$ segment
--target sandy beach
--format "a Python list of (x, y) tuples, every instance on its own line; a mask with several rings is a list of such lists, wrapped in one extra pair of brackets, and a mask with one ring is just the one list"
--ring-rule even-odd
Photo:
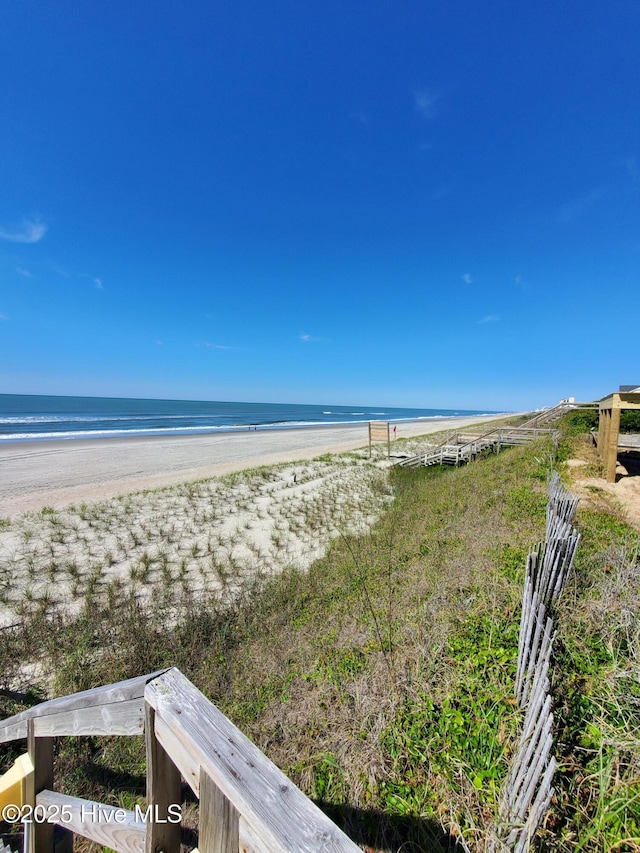
[[(202, 435), (59, 441), (21, 442), (0, 445), (0, 517), (10, 517), (47, 506), (57, 508), (73, 503), (104, 499), (138, 490), (170, 485), (264, 465), (308, 459), (327, 453), (339, 453), (368, 445), (367, 424), (281, 430), (268, 430)], [(473, 423), (489, 422), (504, 415), (481, 416), (423, 421), (397, 424), (397, 439), (466, 427)]]
[(71, 612), (96, 601), (119, 601), (125, 593), (150, 601), (160, 588), (168, 610), (176, 615), (180, 594), (212, 594), (229, 601), (257, 580), (292, 567), (304, 569), (324, 554), (333, 538), (349, 532), (366, 532), (392, 497), (387, 471), (394, 458), (426, 450), (432, 433), (453, 431), (500, 417), (492, 416), (398, 423), (396, 437), (388, 460), (386, 442), (376, 443), (369, 459), (367, 425), (357, 425), (174, 437), (16, 443), (0, 447), (0, 627), (36, 608), (62, 608)]

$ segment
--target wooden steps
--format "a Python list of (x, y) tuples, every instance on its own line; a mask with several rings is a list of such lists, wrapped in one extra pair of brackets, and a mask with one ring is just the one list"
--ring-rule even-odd
[(480, 454), (488, 450), (499, 452), (503, 447), (521, 445), (534, 440), (544, 435), (548, 435), (556, 439), (560, 437), (557, 430), (533, 427), (498, 427), (482, 435), (467, 433), (460, 433), (447, 437), (444, 443), (431, 448), (423, 453), (401, 460), (395, 464), (399, 467), (428, 467), (434, 465), (451, 465), (458, 466), (473, 460)]

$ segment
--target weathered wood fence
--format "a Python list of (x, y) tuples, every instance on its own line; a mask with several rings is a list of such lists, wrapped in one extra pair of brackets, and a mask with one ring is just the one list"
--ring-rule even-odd
[[(55, 845), (58, 852), (71, 850), (73, 833), (123, 853), (180, 853), (180, 826), (179, 817), (181, 805), (181, 776), (200, 800), (198, 853), (286, 853), (320, 851), (331, 853), (355, 853), (360, 849), (286, 777), (286, 776), (177, 669), (173, 668), (48, 701), (0, 722), (0, 744), (26, 738), (33, 768), (31, 808), (38, 806), (41, 815), (58, 816), (56, 823), (63, 828), (63, 843)], [(147, 766), (147, 808), (130, 811), (60, 793), (54, 790), (53, 742), (57, 736), (145, 735)], [(25, 823), (25, 850), (29, 853), (53, 853), (55, 823)]]
[(580, 536), (571, 525), (579, 501), (561, 485), (558, 475), (554, 472), (550, 480), (545, 543), (531, 550), (527, 562), (520, 630), (515, 696), (525, 715), (517, 752), (503, 787), (499, 817), (501, 824), (497, 831), (493, 849), (504, 849), (518, 853), (528, 850), (532, 839), (549, 808), (554, 791), (552, 785), (557, 763), (551, 752), (553, 744), (553, 717), (548, 674), (550, 665), (554, 635), (553, 611), (555, 602), (566, 584), (575, 556)]

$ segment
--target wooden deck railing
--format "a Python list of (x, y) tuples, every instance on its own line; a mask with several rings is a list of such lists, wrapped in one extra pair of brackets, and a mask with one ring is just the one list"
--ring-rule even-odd
[[(30, 853), (54, 853), (54, 823), (65, 828), (68, 843), (74, 833), (122, 853), (180, 853), (181, 776), (200, 800), (198, 853), (305, 853), (315, 851), (354, 853), (360, 849), (289, 780), (239, 729), (232, 724), (178, 669), (173, 668), (52, 700), (0, 721), (0, 744), (26, 738), (34, 769), (31, 806), (40, 808), (39, 815), (57, 819), (53, 822), (25, 824), (25, 849)], [(59, 793), (54, 790), (53, 741), (56, 736), (145, 735), (147, 766), (147, 807), (131, 811)], [(56, 851), (71, 850), (70, 844), (56, 845)]]

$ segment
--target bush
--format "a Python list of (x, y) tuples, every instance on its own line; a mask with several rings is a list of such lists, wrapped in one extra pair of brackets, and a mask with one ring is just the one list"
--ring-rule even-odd
[(621, 432), (630, 433), (640, 433), (640, 411), (623, 411), (621, 414), (621, 419), (620, 428)]
[[(597, 430), (599, 425), (599, 412), (591, 409), (573, 410), (565, 415), (563, 421), (563, 425), (566, 435), (571, 436), (587, 432), (593, 429)], [(620, 425), (620, 431), (623, 433), (640, 433), (640, 411), (633, 411), (629, 410), (621, 412)]]
[(564, 429), (567, 435), (575, 435), (587, 432), (594, 428), (597, 429), (598, 425), (599, 416), (597, 411), (590, 409), (581, 409), (572, 411), (565, 415), (563, 422)]

